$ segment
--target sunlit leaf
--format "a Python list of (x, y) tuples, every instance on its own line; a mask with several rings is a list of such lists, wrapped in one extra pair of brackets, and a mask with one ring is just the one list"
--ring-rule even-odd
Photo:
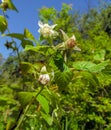
[(101, 63), (97, 64), (94, 63), (89, 61), (76, 61), (78, 62), (74, 62), (73, 65), (74, 69), (87, 71), (94, 72), (99, 72), (103, 70), (104, 68), (105, 70), (105, 68), (108, 64), (109, 61), (105, 61)]
[(30, 30), (26, 29), (25, 28), (24, 33), (25, 38), (26, 38), (30, 40), (35, 40), (35, 39), (31, 32), (28, 31)]
[(22, 44), (21, 42), (23, 48), (25, 48), (26, 45), (33, 45), (33, 42), (29, 40), (24, 40), (26, 39), (22, 40)]
[(42, 118), (49, 124), (47, 125), (52, 125), (53, 121), (52, 117), (48, 114), (46, 114), (42, 112), (41, 111)]
[(101, 50), (97, 52), (96, 53), (94, 56), (94, 60), (103, 61), (104, 61), (105, 56), (106, 52), (105, 50)]
[(46, 45), (42, 46), (33, 46), (27, 45), (25, 48), (26, 51), (31, 51), (39, 53), (47, 56), (53, 54), (54, 53), (54, 49), (53, 49), (49, 46), (44, 46)]
[(38, 95), (37, 99), (45, 112), (48, 114), (49, 112), (49, 103), (47, 99), (43, 96), (42, 95)]
[(15, 6), (12, 1), (13, 0), (6, 0), (6, 1), (8, 4), (8, 8), (12, 10), (14, 10), (18, 12), (17, 8)]
[(0, 32), (3, 33), (4, 33), (7, 28), (8, 24), (6, 18), (0, 15)]
[(24, 35), (19, 33), (12, 33), (4, 35), (7, 36), (21, 40), (25, 39), (24, 38)]

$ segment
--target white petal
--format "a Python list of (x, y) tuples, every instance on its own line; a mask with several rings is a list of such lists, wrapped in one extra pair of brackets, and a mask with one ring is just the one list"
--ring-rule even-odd
[(56, 23), (55, 25), (51, 25), (51, 28), (54, 29), (56, 25), (57, 27), (57, 25)]
[(42, 29), (38, 29), (39, 34), (41, 31), (40, 30)]
[(80, 49), (77, 45), (76, 47), (75, 45), (74, 50), (79, 51), (81, 51), (81, 47)]
[(50, 29), (50, 26), (48, 24), (44, 24), (44, 27), (49, 27)]
[(72, 37), (75, 41), (76, 39), (76, 38), (74, 34)]
[(41, 21), (38, 21), (38, 24), (42, 29), (44, 25)]

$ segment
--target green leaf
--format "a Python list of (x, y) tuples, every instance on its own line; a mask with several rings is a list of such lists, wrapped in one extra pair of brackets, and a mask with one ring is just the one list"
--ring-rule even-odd
[(105, 56), (106, 52), (105, 50), (101, 50), (97, 52), (96, 53), (94, 56), (94, 60), (103, 61), (104, 61)]
[(80, 70), (84, 70), (89, 71), (91, 67), (95, 67), (93, 66), (97, 65), (89, 61), (76, 61), (78, 62), (74, 62), (73, 65), (74, 69)]
[(23, 106), (27, 105), (31, 100), (33, 96), (35, 96), (36, 93), (34, 92), (19, 92), (18, 94), (18, 98), (20, 102)]
[(46, 114), (47, 113), (48, 115), (49, 111), (49, 102), (44, 96), (40, 95), (38, 95), (37, 100), (38, 102), (39, 100), (39, 104), (40, 103), (42, 107)]
[(6, 18), (0, 15), (0, 32), (3, 33), (4, 33), (7, 28), (8, 24)]
[(105, 69), (105, 68), (109, 63), (109, 61), (105, 61), (103, 62), (98, 64), (90, 68), (90, 72), (99, 72)]
[(23, 74), (32, 73), (30, 74), (34, 73), (34, 69), (35, 69), (33, 65), (34, 64), (32, 64), (28, 62), (22, 62), (21, 65), (21, 69)]
[(103, 70), (104, 68), (105, 70), (105, 68), (108, 64), (109, 61), (105, 61), (101, 63), (97, 64), (93, 63), (89, 61), (76, 61), (78, 62), (74, 62), (73, 65), (74, 69), (87, 71), (92, 72), (99, 72)]
[(93, 87), (98, 86), (99, 86), (99, 82), (96, 76), (92, 73), (86, 71), (82, 71), (81, 74), (83, 81), (85, 81), (85, 86), (87, 83), (91, 85), (89, 86), (95, 86)]
[(68, 85), (71, 80), (73, 76), (73, 75), (70, 69), (66, 69), (68, 70), (64, 70), (63, 72), (59, 71), (55, 72), (55, 81), (60, 88), (60, 89), (64, 88)]
[(26, 38), (30, 40), (35, 40), (34, 36), (30, 33), (28, 29), (25, 29), (24, 32), (25, 39)]
[(22, 40), (22, 44), (21, 42), (23, 48), (25, 48), (26, 45), (33, 45), (33, 42), (29, 40), (24, 40), (26, 39)]
[(42, 117), (48, 124), (49, 125), (51, 126), (53, 122), (53, 121), (52, 117), (48, 114), (46, 114), (42, 112), (41, 113)]
[(54, 49), (49, 46), (33, 46), (27, 45), (25, 48), (26, 51), (31, 51), (40, 53), (40, 54), (48, 56), (48, 55), (52, 55), (54, 53)]
[(15, 6), (12, 2), (11, 0), (6, 0), (6, 1), (8, 4), (8, 8), (12, 10), (14, 10), (18, 12), (17, 8)]
[(10, 33), (12, 34), (8, 34), (4, 35), (7, 36), (21, 40), (23, 40), (25, 38), (23, 34), (17, 33)]
[(15, 100), (11, 98), (10, 99), (9, 101), (9, 97), (3, 96), (1, 96), (0, 99), (0, 103), (2, 106), (5, 105), (12, 104), (16, 104), (16, 100)]

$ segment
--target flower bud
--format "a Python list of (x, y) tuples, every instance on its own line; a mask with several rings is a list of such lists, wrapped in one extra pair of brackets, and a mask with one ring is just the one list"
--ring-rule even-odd
[(40, 72), (40, 75), (38, 80), (41, 84), (46, 85), (50, 82), (50, 77), (48, 73), (47, 74), (46, 66), (43, 66)]
[(43, 66), (40, 72), (42, 74), (46, 74), (47, 73), (46, 66)]
[(39, 82), (44, 85), (48, 84), (50, 82), (50, 78), (48, 74), (41, 74), (39, 77)]
[(66, 41), (66, 45), (67, 49), (70, 49), (75, 47), (76, 46), (76, 42), (75, 39), (76, 41), (74, 34), (71, 38)]

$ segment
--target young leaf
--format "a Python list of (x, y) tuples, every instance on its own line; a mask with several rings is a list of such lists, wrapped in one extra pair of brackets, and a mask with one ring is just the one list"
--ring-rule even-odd
[(11, 0), (6, 0), (6, 1), (8, 4), (8, 8), (12, 10), (16, 10), (14, 11), (18, 12), (17, 8), (15, 6), (12, 2)]
[(6, 18), (0, 15), (0, 32), (3, 33), (4, 33), (7, 28), (8, 24)]
[(24, 32), (25, 39), (26, 38), (30, 40), (35, 40), (34, 36), (30, 33), (28, 29), (25, 29)]

